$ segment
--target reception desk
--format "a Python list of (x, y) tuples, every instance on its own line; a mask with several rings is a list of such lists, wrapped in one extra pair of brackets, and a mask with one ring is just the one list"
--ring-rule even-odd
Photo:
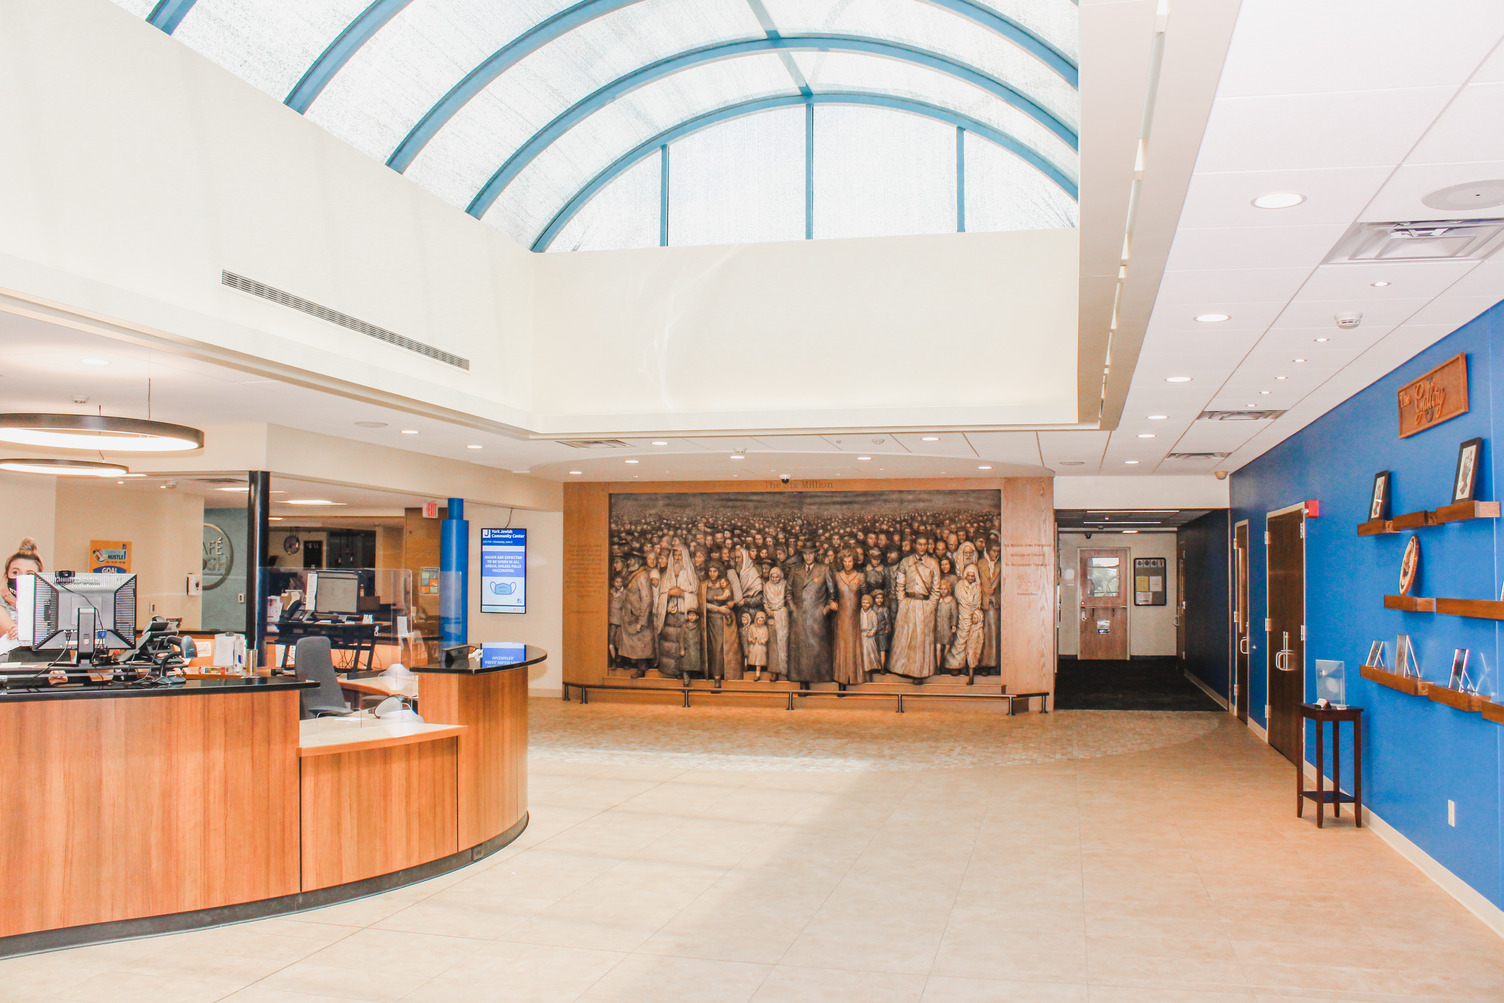
[(194, 681), (171, 688), (109, 686), (0, 693), (0, 874), (0, 956), (224, 923), (323, 905), (428, 878), (481, 858), (512, 841), (526, 825), (527, 668), (547, 656), (530, 645), (520, 658), (491, 666), (417, 667), (423, 725), (395, 725), (369, 718), (299, 721), (299, 691), (306, 685), (290, 678)]

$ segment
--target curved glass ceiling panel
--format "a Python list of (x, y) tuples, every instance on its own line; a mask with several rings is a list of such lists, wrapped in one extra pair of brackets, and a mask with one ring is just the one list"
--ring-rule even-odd
[[(715, 42), (763, 35), (745, 0), (644, 0), (631, 6), (596, 19), (535, 52), (502, 75), (468, 103), (432, 139), (404, 173), (455, 205), (466, 206), (499, 166), (531, 136), (567, 108), (607, 82), (671, 54)], [(613, 157), (630, 147), (616, 148)]]
[[(528, 245), (572, 196), (615, 159), (655, 134), (707, 110), (747, 98), (793, 92), (793, 84), (776, 55), (762, 53), (699, 66), (657, 81), (603, 107), (544, 150), (503, 192), (484, 218)], [(487, 177), (502, 161), (495, 159)]]
[(607, 250), (658, 246), (660, 242), (660, 156), (651, 155), (629, 169), (591, 199), (559, 234), (552, 247), (558, 250)]
[(474, 0), (418, 0), (409, 4), (367, 42), (332, 79), (308, 111), (308, 117), (370, 155), (384, 160), (429, 108), (487, 56), (567, 5), (573, 0), (510, 0), (504, 3), (478, 3)]
[(1031, 54), (987, 28), (948, 11), (916, 0), (857, 0), (839, 5), (811, 4), (804, 0), (763, 0), (776, 28), (783, 34), (828, 33), (864, 36), (919, 47), (971, 66), (1020, 90), (1073, 129), (1079, 121), (1079, 96), (1073, 86)]
[(815, 91), (862, 91), (906, 97), (958, 111), (1011, 135), (1021, 143), (1032, 149), (1073, 179), (1078, 176), (1078, 155), (1068, 145), (1033, 119), (980, 88), (927, 68), (862, 54), (832, 52), (828, 53), (794, 53), (792, 58)]
[(806, 186), (805, 165), (806, 114), (803, 106), (765, 112), (719, 124), (671, 145), (669, 163), (669, 242), (671, 246), (797, 240), (804, 239)]
[(1079, 60), (1079, 36), (1080, 14), (1076, 0), (972, 0), (977, 6), (989, 8), (1025, 27), (1074, 60)]
[(113, 0), (113, 2), (140, 18), (145, 19), (156, 6), (159, 0)]
[(198, 0), (175, 30), (172, 36), (280, 101), (284, 99), (311, 64), (347, 25), (367, 7), (371, 0)]
[(956, 181), (956, 129), (920, 116), (876, 108), (821, 106), (815, 110), (814, 167), (814, 237), (819, 238), (882, 236), (955, 232), (957, 220)]
[(983, 138), (967, 132), (964, 138), (965, 223), (967, 230), (975, 232), (1064, 228), (1075, 228), (1079, 221), (1079, 209), (1076, 203), (1056, 185), (1012, 153)]

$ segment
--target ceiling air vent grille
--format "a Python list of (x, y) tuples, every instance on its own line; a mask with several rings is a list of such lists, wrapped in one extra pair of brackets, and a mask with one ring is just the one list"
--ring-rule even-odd
[(1486, 259), (1504, 243), (1504, 218), (1356, 223), (1341, 238), (1326, 259), (1327, 263), (1387, 261), (1478, 260)]
[(470, 360), (430, 345), (407, 337), (290, 293), (227, 271), (222, 271), (222, 284), (226, 286), (302, 312), (325, 321), (460, 369), (469, 371)]
[(1176, 460), (1201, 460), (1224, 459), (1230, 456), (1230, 452), (1173, 452), (1167, 454), (1166, 458)]
[(582, 440), (557, 440), (560, 444), (578, 449), (617, 449), (630, 447), (627, 442), (617, 439), (586, 439)]
[(1198, 415), (1197, 420), (1208, 421), (1253, 421), (1272, 420), (1284, 414), (1283, 410), (1256, 410), (1211, 410), (1205, 411)]

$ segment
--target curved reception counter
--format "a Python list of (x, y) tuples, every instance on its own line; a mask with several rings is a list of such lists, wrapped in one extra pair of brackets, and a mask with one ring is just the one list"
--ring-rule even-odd
[(0, 957), (280, 914), (366, 895), (453, 870), (505, 846), (526, 827), (527, 667), (547, 657), (541, 649), (517, 645), (499, 655), (478, 653), (454, 666), (417, 666), (421, 723), (392, 723), (363, 715), (299, 721), (301, 682), (291, 678), (193, 681), (173, 687), (103, 686), (0, 692), (0, 874)]

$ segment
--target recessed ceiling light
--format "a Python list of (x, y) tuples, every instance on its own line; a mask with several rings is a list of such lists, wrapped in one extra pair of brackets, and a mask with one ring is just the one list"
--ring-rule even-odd
[(158, 421), (98, 415), (72, 414), (0, 413), (0, 441), (34, 446), (95, 451), (136, 452), (166, 452), (198, 449), (204, 445), (204, 434), (197, 429)]
[(1328, 337), (1319, 337), (1313, 340), (1318, 343), (1324, 343), (1330, 340)]
[(660, 440), (656, 441), (652, 441), (652, 446), (666, 446), (669, 444), (667, 441)]
[(342, 506), (346, 503), (341, 503), (326, 499), (311, 498), (313, 499), (295, 499), (287, 500), (284, 504), (302, 506)]
[(1187, 383), (1192, 381), (1192, 378), (1187, 376), (1174, 376), (1170, 377), (1167, 377), (1165, 381), (1173, 383)]
[(1305, 195), (1293, 192), (1275, 192), (1265, 194), (1253, 199), (1251, 204), (1256, 207), (1266, 209), (1279, 209), (1292, 207), (1305, 202)]
[(1304, 358), (1296, 358), (1291, 361), (1298, 364), (1301, 363), (1305, 363), (1307, 360)]
[(1208, 314), (1197, 315), (1194, 319), (1200, 323), (1220, 323), (1230, 320), (1230, 315), (1223, 313), (1206, 313)]
[(1063, 466), (1073, 466), (1084, 465), (1085, 461), (1065, 460), (1057, 461), (1058, 465)]
[(353, 423), (358, 427), (373, 429), (387, 427), (388, 423), (379, 421), (371, 421), (358, 421)]
[(1140, 463), (1140, 461), (1135, 459), (1124, 460), (1124, 464), (1131, 465), (1136, 465)]
[(84, 365), (95, 366), (107, 366), (110, 364), (108, 360), (97, 358), (80, 358), (80, 363)]
[(940, 436), (923, 436), (921, 441), (932, 442), (940, 441)]
[(419, 434), (419, 430), (409, 429), (404, 429), (400, 431), (402, 435), (415, 435)]
[(624, 463), (631, 464), (638, 464), (640, 461), (636, 459), (627, 459)]
[(0, 458), (0, 469), (22, 473), (69, 476), (119, 477), (128, 473), (127, 468), (120, 464), (107, 462), (53, 458)]
[(1121, 530), (1122, 535), (1130, 535), (1139, 533), (1139, 531), (1135, 529), (1130, 529), (1126, 530)]
[(1259, 395), (1269, 395), (1273, 392), (1269, 390), (1261, 390)]
[(473, 450), (478, 450), (483, 448), (483, 446), (479, 444), (468, 444), (466, 448)]
[(742, 454), (732, 454), (729, 458), (732, 460), (744, 460), (745, 456)]
[(570, 476), (571, 475), (577, 476), (582, 475), (583, 472), (578, 470), (573, 470), (569, 471)]
[(1168, 416), (1164, 415), (1150, 415), (1146, 417), (1149, 420), (1167, 420)]
[(1283, 381), (1288, 379), (1288, 377), (1284, 375), (1279, 375), (1274, 378), (1277, 380)]
[(980, 470), (990, 470), (994, 468), (990, 465), (979, 465), (978, 468)]
[(1141, 439), (1151, 439), (1156, 437), (1156, 433), (1140, 433), (1136, 436)]
[(1380, 280), (1369, 284), (1373, 287), (1378, 288), (1388, 287), (1391, 283), (1386, 280)]
[(855, 458), (859, 461), (870, 461), (872, 457), (868, 456), (859, 456)]

